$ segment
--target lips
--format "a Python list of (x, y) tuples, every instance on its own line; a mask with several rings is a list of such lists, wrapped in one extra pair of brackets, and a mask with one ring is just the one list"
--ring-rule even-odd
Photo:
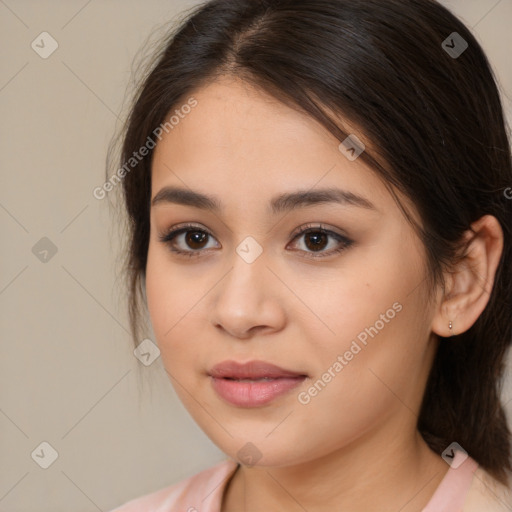
[(209, 372), (213, 389), (224, 400), (230, 404), (240, 407), (255, 407), (264, 405), (272, 401), (279, 396), (285, 394), (300, 384), (307, 378), (306, 374), (284, 369), (275, 365), (261, 361), (253, 361), (246, 363), (238, 363), (234, 361), (226, 361), (214, 366)]
[(219, 378), (227, 378), (235, 380), (243, 380), (274, 379), (284, 378), (305, 377), (305, 374), (284, 369), (272, 364), (261, 361), (251, 361), (247, 363), (238, 363), (234, 361), (225, 361), (214, 366), (209, 373), (212, 377)]

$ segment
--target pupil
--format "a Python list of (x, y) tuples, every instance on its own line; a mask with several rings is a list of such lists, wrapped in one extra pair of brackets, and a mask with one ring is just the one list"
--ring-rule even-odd
[(186, 236), (186, 240), (187, 244), (193, 248), (202, 248), (200, 247), (196, 247), (195, 244), (200, 244), (205, 241), (207, 235), (208, 234), (200, 232), (196, 231), (189, 231)]
[[(308, 248), (308, 249), (317, 250), (323, 248), (318, 246), (321, 246), (326, 240), (326, 234), (324, 233), (311, 233), (306, 236), (306, 244)], [(310, 240), (314, 240), (312, 245), (311, 248), (308, 242), (308, 241), (312, 241)]]

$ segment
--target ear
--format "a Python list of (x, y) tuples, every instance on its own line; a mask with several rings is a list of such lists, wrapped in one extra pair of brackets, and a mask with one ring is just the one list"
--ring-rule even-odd
[[(438, 309), (432, 321), (432, 331), (442, 337), (447, 337), (465, 332), (473, 325), (484, 310), (489, 300), (494, 283), (495, 275), (503, 249), (503, 232), (499, 222), (494, 216), (485, 215), (471, 225), (472, 230), (467, 230), (463, 235), (467, 245), (464, 255), (454, 267), (445, 273), (445, 289), (442, 294)], [(452, 321), (452, 330), (448, 327)]]

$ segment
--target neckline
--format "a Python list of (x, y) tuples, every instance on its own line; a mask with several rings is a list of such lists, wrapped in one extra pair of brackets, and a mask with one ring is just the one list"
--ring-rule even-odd
[[(422, 510), (422, 512), (451, 512), (454, 510), (461, 510), (463, 506), (470, 488), (475, 470), (479, 467), (478, 463), (464, 452), (456, 448), (450, 451), (453, 455), (451, 463), (446, 462), (450, 467), (434, 492), (426, 506)], [(217, 501), (216, 505), (215, 512), (220, 512), (226, 493), (229, 484), (236, 473), (241, 466), (241, 464), (231, 459), (229, 459), (221, 463), (225, 469), (225, 475), (223, 484), (218, 487)]]
[(448, 460), (453, 459), (448, 463), (450, 467), (422, 512), (450, 512), (454, 510), (461, 510), (465, 502), (473, 480), (474, 473), (480, 465), (464, 451), (456, 447), (450, 450), (445, 456)]

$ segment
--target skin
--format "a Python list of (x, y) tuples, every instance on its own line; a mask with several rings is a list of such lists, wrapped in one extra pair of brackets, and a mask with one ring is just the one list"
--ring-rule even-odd
[[(427, 274), (424, 248), (382, 182), (360, 159), (349, 161), (338, 149), (339, 141), (312, 119), (238, 80), (225, 77), (194, 92), (199, 105), (159, 142), (155, 150), (152, 173), (152, 198), (163, 186), (178, 186), (216, 196), (225, 209), (219, 213), (173, 203), (159, 203), (151, 208), (151, 228), (146, 275), (146, 292), (151, 321), (164, 365), (179, 397), (193, 418), (216, 445), (232, 459), (247, 442), (252, 442), (263, 456), (254, 467), (241, 466), (228, 483), (221, 512), (288, 510), (369, 512), (387, 510), (421, 512), (449, 468), (446, 463), (425, 444), (415, 426), (427, 378), (440, 336), (450, 336), (449, 320), (456, 334), (469, 328), (486, 306), (502, 247), (502, 232), (496, 219), (487, 215), (477, 222), (467, 257), (448, 275), (444, 291), (440, 286), (429, 305), (425, 278)], [(257, 358), (309, 376), (300, 387), (264, 406), (251, 409), (229, 405), (213, 391), (207, 371), (216, 363), (230, 359), (245, 362)], [(317, 204), (273, 216), (268, 210), (269, 200), (279, 193), (336, 186), (364, 197), (375, 206), (375, 210), (333, 203)], [(306, 406), (298, 401), (297, 394), (310, 388), (349, 347), (357, 335), (373, 324), (397, 301), (403, 308)], [(315, 258), (305, 235), (293, 240), (291, 231), (310, 223), (347, 236), (354, 243), (339, 253)], [(183, 222), (191, 222), (213, 233), (202, 245), (188, 246), (183, 234), (174, 239), (174, 247), (203, 253), (192, 257), (176, 255), (158, 237)], [(234, 250), (248, 236), (253, 236), (264, 252), (252, 263), (247, 263)], [(330, 236), (319, 251), (326, 253), (341, 245)], [(370, 141), (354, 129), (354, 133), (371, 149)]]

